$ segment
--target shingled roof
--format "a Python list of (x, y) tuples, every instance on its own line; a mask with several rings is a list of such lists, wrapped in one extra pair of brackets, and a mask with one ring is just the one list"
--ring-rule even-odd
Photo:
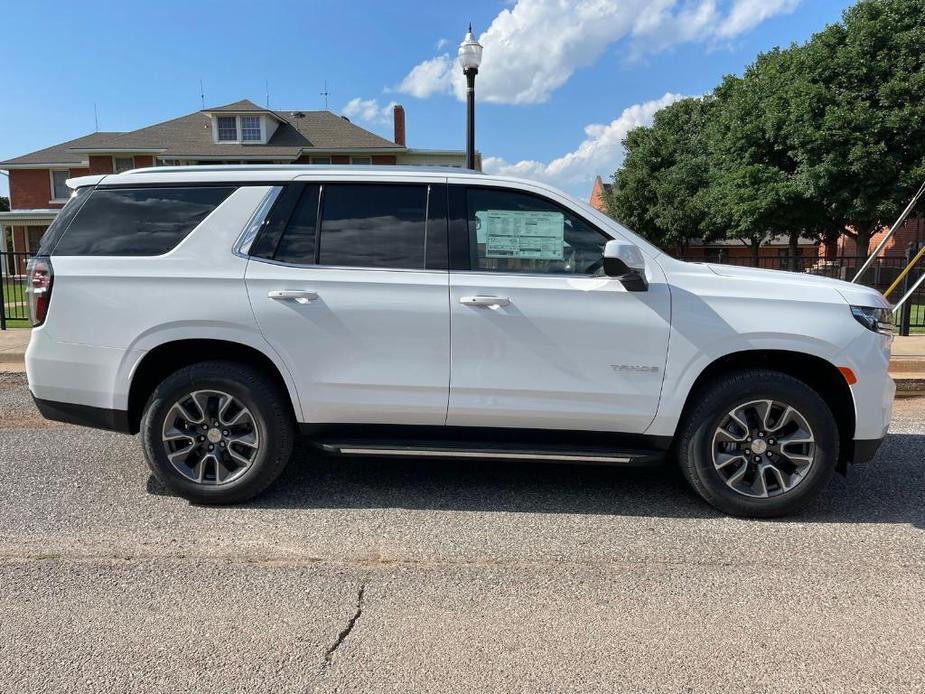
[[(121, 133), (117, 132), (95, 133), (0, 163), (0, 169), (5, 165), (80, 164), (89, 152), (156, 150), (158, 156), (179, 158), (222, 157), (233, 159), (258, 156), (267, 158), (296, 159), (305, 151), (369, 150), (387, 152), (404, 152), (405, 148), (360, 127), (329, 111), (273, 111), (261, 108), (249, 100), (241, 101), (193, 113), (133, 131)], [(262, 112), (270, 114), (279, 121), (279, 125), (266, 144), (213, 143), (210, 113), (218, 111), (237, 112)]]

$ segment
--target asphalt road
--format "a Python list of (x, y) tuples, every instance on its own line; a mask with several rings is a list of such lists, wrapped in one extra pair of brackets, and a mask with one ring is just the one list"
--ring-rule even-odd
[(898, 401), (892, 433), (875, 462), (836, 479), (821, 502), (801, 517), (768, 523), (722, 517), (693, 496), (672, 471), (500, 463), (346, 460), (300, 453), (275, 489), (248, 506), (203, 509), (166, 494), (149, 476), (135, 438), (45, 423), (33, 409), (21, 375), (0, 375), (0, 691), (558, 692), (571, 691), (925, 691), (925, 399)]

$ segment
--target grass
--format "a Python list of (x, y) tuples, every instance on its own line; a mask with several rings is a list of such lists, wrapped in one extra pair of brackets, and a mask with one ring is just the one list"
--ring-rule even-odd
[(5, 305), (7, 318), (6, 323), (6, 328), (27, 328), (31, 326), (28, 316), (27, 298), (25, 294), (25, 283), (21, 281), (16, 281), (5, 278), (2, 284), (2, 300)]
[[(910, 335), (915, 334), (925, 334), (925, 327), (914, 327), (915, 325), (925, 326), (925, 304), (913, 304), (911, 308), (911, 314), (910, 325), (914, 326), (910, 328)], [(894, 316), (894, 323), (898, 335), (899, 323), (899, 313)]]
[(19, 319), (6, 319), (6, 329), (26, 328), (31, 328), (31, 323), (29, 320)]
[(24, 282), (7, 280), (4, 280), (3, 285), (3, 303), (10, 303), (23, 302), (26, 300), (25, 291), (25, 286)]

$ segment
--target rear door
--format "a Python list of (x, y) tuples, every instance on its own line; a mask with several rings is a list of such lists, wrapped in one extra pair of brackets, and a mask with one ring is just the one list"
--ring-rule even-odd
[(617, 280), (602, 275), (603, 246), (612, 237), (563, 205), (540, 194), (515, 189), (449, 185), (451, 249), (450, 300), (451, 322), (451, 388), (447, 424), (452, 425), (590, 430), (631, 433), (643, 433), (656, 414), (667, 356), (670, 316), (670, 294), (660, 267), (650, 261), (647, 270), (649, 291), (630, 292)]
[(313, 423), (389, 423), (419, 425), (444, 425), (448, 398), (449, 362), (448, 282), (446, 240), (445, 185), (424, 182), (392, 183), (294, 183), (283, 191), (252, 251), (246, 274), (248, 293), (262, 333), (288, 366), (296, 382), (305, 421)]

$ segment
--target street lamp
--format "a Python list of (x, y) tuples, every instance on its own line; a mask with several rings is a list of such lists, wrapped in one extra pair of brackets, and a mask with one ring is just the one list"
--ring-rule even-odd
[(475, 170), (474, 124), (474, 86), (475, 80), (481, 60), (483, 47), (473, 38), (471, 23), (465, 38), (459, 47), (458, 54), (459, 61), (467, 80), (467, 125), (466, 156), (467, 168)]

